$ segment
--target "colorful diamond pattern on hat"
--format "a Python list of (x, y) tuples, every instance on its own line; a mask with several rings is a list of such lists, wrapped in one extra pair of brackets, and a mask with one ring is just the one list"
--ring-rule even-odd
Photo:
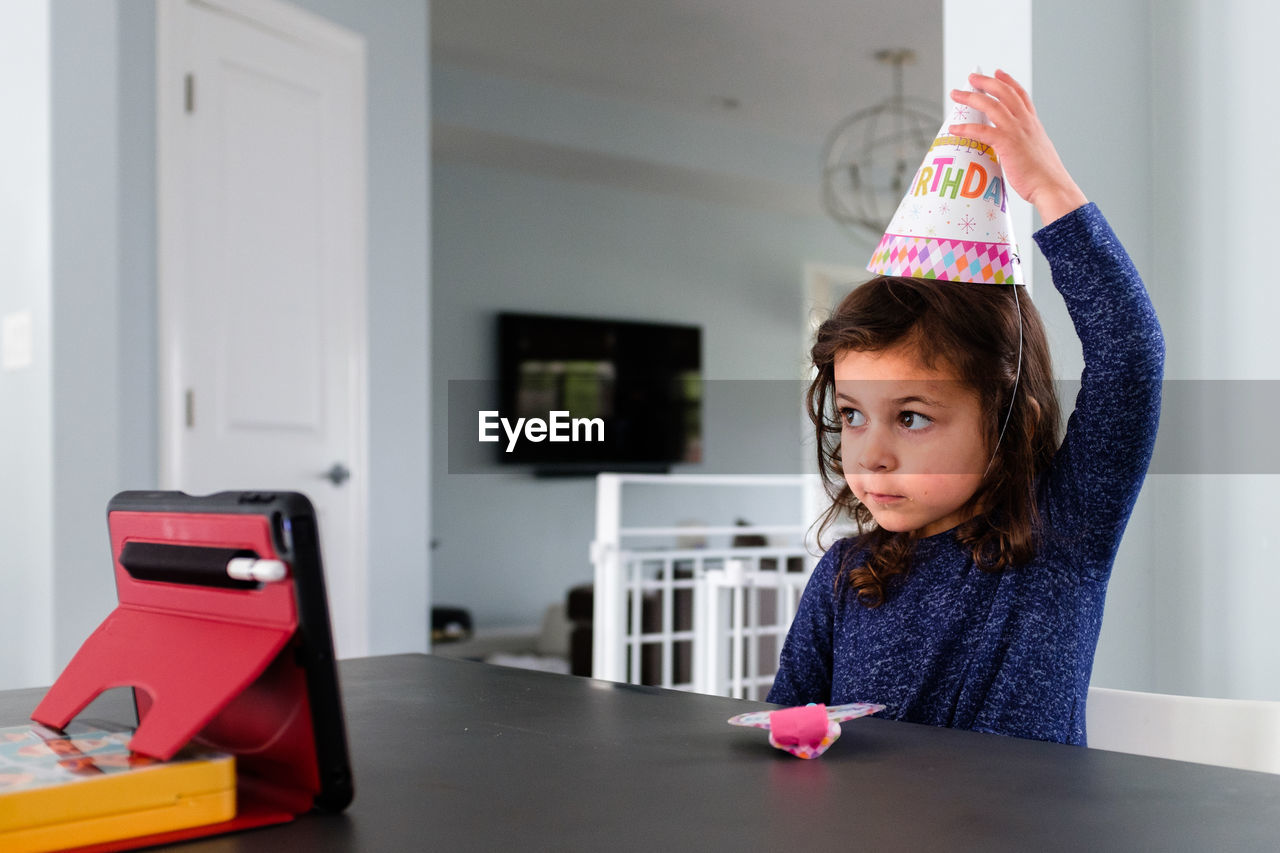
[(875, 274), (929, 278), (969, 283), (1020, 284), (1024, 281), (1007, 204), (1008, 191), (996, 152), (982, 142), (949, 134), (950, 124), (989, 123), (982, 113), (962, 105), (954, 105), (953, 115), (943, 125), (923, 161), (869, 263), (868, 269)]
[(881, 275), (913, 277), (965, 282), (1000, 284), (1021, 284), (1020, 263), (1010, 244), (918, 237), (885, 233), (872, 257), (869, 269)]

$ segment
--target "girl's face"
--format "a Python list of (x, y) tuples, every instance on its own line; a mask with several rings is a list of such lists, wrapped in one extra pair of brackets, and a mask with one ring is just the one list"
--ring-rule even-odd
[(844, 351), (834, 361), (835, 398), (842, 420), (841, 452), (845, 479), (859, 501), (866, 505), (880, 527), (895, 532), (918, 531), (922, 537), (942, 532), (972, 518), (974, 510), (961, 510), (981, 485), (990, 457), (981, 426), (981, 408), (977, 394), (948, 367), (934, 370), (923, 365), (911, 345), (901, 344), (879, 352)]

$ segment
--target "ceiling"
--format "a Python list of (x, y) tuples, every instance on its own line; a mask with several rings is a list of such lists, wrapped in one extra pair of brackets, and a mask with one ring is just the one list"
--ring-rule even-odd
[(641, 0), (431, 0), (432, 60), (451, 65), (734, 122), (818, 145), (842, 117), (883, 100), (892, 90), (892, 70), (873, 56), (878, 49), (914, 48), (918, 59), (903, 70), (904, 93), (940, 104), (942, 92), (942, 13), (940, 0)]

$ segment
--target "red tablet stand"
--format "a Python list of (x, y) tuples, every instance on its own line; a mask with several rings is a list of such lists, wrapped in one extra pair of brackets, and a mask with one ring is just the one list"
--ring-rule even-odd
[[(266, 559), (280, 559), (273, 541), (271, 518), (265, 514), (112, 511), (109, 523), (119, 604), (84, 643), (31, 715), (36, 722), (61, 729), (105, 689), (134, 687), (140, 720), (130, 746), (134, 751), (167, 760), (190, 741), (237, 754), (238, 816), (232, 821), (165, 836), (172, 840), (285, 821), (311, 809), (321, 789), (306, 674), (295, 651), (299, 622), (294, 566), (282, 581), (233, 587), (137, 578), (120, 558), (127, 544), (179, 546), (178, 550), (231, 549)], [(138, 845), (142, 838), (93, 848), (102, 851)]]

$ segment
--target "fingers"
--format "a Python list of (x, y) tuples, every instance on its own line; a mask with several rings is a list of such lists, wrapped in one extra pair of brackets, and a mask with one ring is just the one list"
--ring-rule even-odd
[(1004, 126), (1010, 123), (1013, 117), (1005, 104), (987, 93), (961, 90), (953, 90), (951, 94), (952, 101), (972, 108), (984, 114), (997, 126)]
[(954, 102), (981, 111), (992, 124), (972, 122), (948, 125), (948, 131), (955, 136), (991, 146), (999, 155), (1008, 187), (1036, 206), (1045, 224), (1083, 203), (1084, 197), (1067, 172), (1040, 122), (1027, 91), (1010, 74), (998, 69), (993, 77), (974, 73), (967, 78), (974, 91), (954, 90), (950, 95)]
[(1012, 106), (1016, 105), (1030, 112), (1035, 112), (1030, 96), (1017, 80), (1003, 70), (998, 69), (992, 78), (977, 74), (971, 74), (969, 78), (970, 83), (975, 88), (993, 95), (1002, 101)]
[(962, 90), (953, 90), (951, 97), (955, 102), (983, 112), (995, 128), (977, 124), (951, 125), (950, 132), (959, 136), (966, 136), (999, 148), (999, 143), (1006, 141), (1005, 135), (1011, 133), (1017, 138), (1039, 126), (1038, 119), (1029, 97), (1025, 90), (1013, 77), (1002, 70), (997, 70), (994, 78), (975, 73), (969, 76), (969, 81), (976, 91)]
[(953, 90), (951, 96), (954, 101), (984, 112), (996, 125), (1036, 114), (1028, 93), (1013, 77), (1002, 70), (997, 70), (994, 77), (973, 73), (967, 78), (975, 91)]
[(964, 139), (971, 139), (981, 143), (995, 147), (996, 138), (998, 134), (996, 128), (986, 124), (953, 124), (948, 127), (949, 134)]

